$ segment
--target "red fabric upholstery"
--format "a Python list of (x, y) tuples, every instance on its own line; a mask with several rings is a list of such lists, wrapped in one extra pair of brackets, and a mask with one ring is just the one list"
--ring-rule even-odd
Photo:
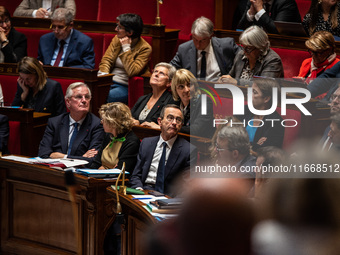
[[(296, 110), (289, 109), (288, 108), (285, 116), (281, 115), (281, 109), (279, 106), (276, 111), (280, 114), (283, 119), (293, 119), (297, 121), (298, 125), (295, 127), (286, 127), (285, 130), (283, 145), (283, 149), (288, 149), (294, 142), (298, 137), (300, 130), (301, 116), (301, 112)], [(294, 125), (294, 122), (290, 121), (286, 121), (285, 125), (290, 126)]]
[(54, 80), (60, 83), (62, 88), (63, 94), (65, 95), (67, 89), (70, 84), (76, 82), (82, 82), (82, 80), (65, 79), (58, 78), (51, 78)]
[(5, 105), (7, 106), (11, 105), (12, 102), (14, 98), (15, 94), (17, 90), (17, 82), (18, 76), (6, 75), (0, 75), (0, 82), (2, 87)]
[(179, 40), (187, 41), (189, 36), (191, 32), (191, 27), (194, 20), (201, 16), (204, 16), (208, 18), (213, 22), (215, 22), (215, 6), (214, 1), (208, 0), (203, 0), (199, 1), (193, 0), (188, 0), (184, 1), (164, 1), (164, 5), (160, 5), (160, 15), (162, 19), (162, 23), (166, 25), (167, 28), (181, 29), (179, 36)]
[(310, 57), (310, 54), (306, 51), (294, 50), (278, 48), (272, 48), (281, 58), (283, 64), (284, 72), (284, 77), (287, 78), (292, 78), (293, 76), (297, 76), (302, 63), (305, 59)]
[(29, 56), (37, 58), (38, 54), (39, 41), (41, 36), (45, 34), (50, 32), (50, 30), (45, 30), (31, 29), (21, 28), (17, 28), (16, 30), (26, 35), (27, 39), (27, 52), (28, 56)]
[(21, 155), (21, 148), (20, 141), (21, 137), (20, 128), (20, 122), (18, 121), (9, 121), (9, 126), (10, 130), (8, 144), (8, 148), (10, 153), (12, 154)]
[(128, 105), (131, 109), (137, 101), (139, 97), (143, 96), (144, 94), (144, 79), (145, 78), (136, 76), (134, 77), (129, 78), (128, 95)]
[(308, 11), (311, 5), (311, 0), (296, 0), (296, 1), (299, 11), (301, 18), (302, 20)]
[(75, 19), (95, 20), (97, 20), (98, 6), (98, 1), (89, 1), (79, 0), (75, 0), (76, 6), (76, 15)]
[(85, 34), (91, 38), (92, 38), (94, 44), (95, 60), (95, 68), (98, 68), (103, 54), (103, 49), (104, 35), (99, 33), (83, 33)]
[(135, 1), (131, 2), (124, 0), (114, 0), (116, 1), (108, 0), (98, 0), (98, 13), (97, 20), (104, 21), (116, 21), (117, 16), (124, 13), (136, 13), (142, 17), (144, 23), (154, 23), (156, 15), (156, 1), (154, 0)]

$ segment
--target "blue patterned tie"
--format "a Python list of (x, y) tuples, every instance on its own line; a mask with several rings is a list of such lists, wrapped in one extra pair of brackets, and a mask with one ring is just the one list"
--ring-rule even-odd
[(156, 191), (160, 191), (158, 192), (164, 193), (164, 176), (165, 166), (166, 150), (166, 146), (167, 146), (166, 142), (164, 142), (162, 143), (163, 149), (162, 154), (159, 163), (157, 173), (155, 188)]
[(72, 125), (74, 125), (74, 130), (69, 143), (68, 151), (67, 155), (70, 155), (73, 143), (78, 133), (78, 127), (79, 123), (76, 122)]

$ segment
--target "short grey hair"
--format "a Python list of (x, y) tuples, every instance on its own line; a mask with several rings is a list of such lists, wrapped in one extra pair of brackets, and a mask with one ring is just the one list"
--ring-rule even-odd
[(157, 64), (156, 65), (154, 68), (160, 67), (158, 66), (164, 67), (168, 69), (168, 74), (169, 80), (172, 80), (175, 74), (176, 70), (176, 68), (170, 64), (165, 62), (161, 62)]
[(91, 91), (87, 84), (86, 84), (82, 82), (75, 82), (71, 84), (70, 84), (67, 89), (65, 95), (65, 99), (68, 99), (72, 97), (73, 93), (73, 89), (77, 88), (78, 87), (82, 86), (87, 88), (89, 92), (89, 95), (92, 97)]
[(225, 126), (218, 132), (217, 137), (218, 139), (223, 140), (227, 140), (228, 142), (228, 149), (231, 151), (235, 150), (239, 151), (240, 154), (246, 155), (250, 153), (250, 147), (251, 147), (248, 134), (246, 130), (243, 126), (237, 125), (233, 125), (235, 126)]
[[(165, 114), (165, 110), (168, 108), (174, 108), (180, 110), (182, 115), (182, 118), (184, 118), (183, 112), (178, 105), (174, 104), (167, 104), (169, 105), (165, 105), (162, 109), (159, 117), (162, 119), (163, 119)], [(184, 119), (183, 120), (184, 122)]]
[(260, 50), (262, 53), (262, 55), (266, 55), (270, 48), (270, 43), (267, 35), (265, 31), (261, 28), (257, 26), (251, 26), (241, 33), (239, 40), (240, 44), (251, 46), (253, 46)]
[(65, 21), (65, 24), (69, 24), (73, 21), (74, 17), (74, 16), (71, 11), (65, 8), (57, 8), (53, 13), (51, 17), (51, 21)]
[(191, 30), (191, 34), (198, 35), (196, 36), (203, 37), (209, 37), (213, 34), (214, 30), (214, 26), (213, 22), (209, 19), (203, 16), (202, 16), (198, 18), (193, 22)]

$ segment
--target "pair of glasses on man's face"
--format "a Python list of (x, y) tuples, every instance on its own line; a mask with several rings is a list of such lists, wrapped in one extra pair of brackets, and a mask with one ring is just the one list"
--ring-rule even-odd
[(55, 25), (51, 24), (50, 26), (50, 30), (55, 31), (58, 29), (58, 31), (62, 31), (66, 30), (69, 25), (62, 26), (58, 25)]
[(175, 120), (176, 120), (176, 124), (182, 124), (183, 120), (182, 118), (178, 117), (175, 118), (173, 115), (170, 114), (166, 116), (167, 121), (172, 122)]

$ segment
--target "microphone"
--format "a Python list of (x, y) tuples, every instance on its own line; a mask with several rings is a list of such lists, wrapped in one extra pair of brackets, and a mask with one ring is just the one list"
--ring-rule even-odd
[(82, 254), (82, 249), (80, 237), (78, 229), (78, 224), (75, 223), (78, 222), (78, 216), (77, 214), (78, 210), (76, 200), (76, 195), (77, 187), (74, 175), (72, 170), (66, 170), (65, 173), (65, 184), (67, 188), (69, 196), (70, 202), (71, 200), (73, 216), (76, 240), (77, 242), (77, 254), (80, 255)]
[[(115, 186), (116, 193), (117, 207), (117, 213), (115, 214), (121, 214), (122, 212), (122, 208), (119, 200), (119, 196), (118, 192), (123, 194), (126, 195), (125, 177), (125, 162), (123, 162), (122, 169), (116, 181)], [(118, 191), (118, 183), (120, 178), (123, 173), (122, 185), (120, 186)]]

